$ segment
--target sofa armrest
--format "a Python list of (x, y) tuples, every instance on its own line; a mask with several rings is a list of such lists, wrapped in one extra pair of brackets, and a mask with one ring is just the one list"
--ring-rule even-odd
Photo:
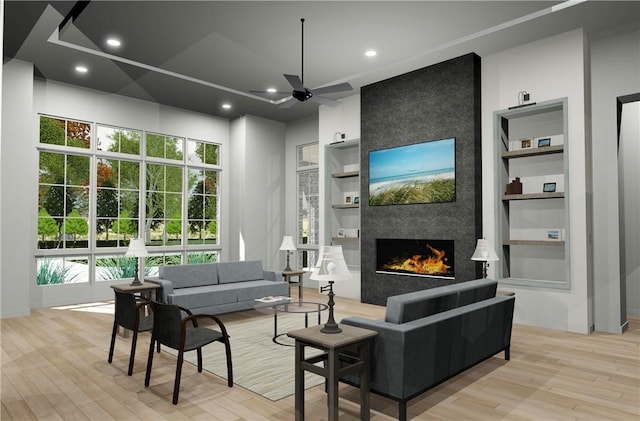
[(282, 275), (282, 271), (269, 271), (263, 270), (263, 279), (274, 282), (284, 282), (283, 276)]
[[(341, 320), (341, 323), (375, 331), (379, 333), (375, 338), (371, 349), (370, 382), (371, 389), (392, 397), (405, 398), (405, 382), (407, 371), (411, 370), (412, 361), (408, 359), (408, 353), (410, 346), (407, 342), (411, 328), (405, 324), (398, 324), (386, 322), (382, 319), (372, 320), (359, 317), (348, 317)], [(359, 385), (359, 376), (349, 377), (347, 378)]]
[(145, 282), (150, 282), (160, 284), (162, 288), (161, 289), (162, 295), (161, 293), (160, 301), (165, 302), (163, 303), (168, 303), (168, 295), (173, 293), (173, 284), (170, 280), (158, 278), (145, 278)]

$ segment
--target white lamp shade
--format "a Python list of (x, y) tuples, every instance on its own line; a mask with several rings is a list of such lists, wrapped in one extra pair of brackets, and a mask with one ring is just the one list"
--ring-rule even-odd
[(342, 246), (323, 246), (320, 250), (320, 257), (310, 277), (311, 280), (320, 281), (347, 281), (351, 279), (351, 275), (344, 259), (342, 251)]
[(144, 257), (149, 255), (144, 243), (143, 239), (136, 238), (131, 240), (127, 251), (125, 255), (127, 256), (140, 257)]
[(478, 239), (476, 248), (470, 260), (479, 261), (499, 261), (499, 258), (490, 244), (488, 240), (484, 239)]
[(284, 236), (283, 239), (282, 243), (280, 247), (280, 250), (285, 251), (295, 251), (296, 247), (293, 239), (292, 236)]

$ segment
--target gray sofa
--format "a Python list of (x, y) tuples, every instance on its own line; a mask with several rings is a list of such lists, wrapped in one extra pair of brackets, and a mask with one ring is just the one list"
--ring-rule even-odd
[[(373, 320), (357, 317), (345, 317), (340, 323), (378, 331), (379, 335), (373, 341), (370, 371), (370, 385), (373, 392), (399, 401), (399, 420), (406, 420), (407, 401), (446, 380), (501, 351), (505, 351), (505, 359), (509, 360), (509, 353), (515, 296), (496, 296), (497, 281), (482, 279), (395, 296), (388, 297), (385, 319)], [(358, 376), (342, 377), (341, 381), (359, 386)]]
[(218, 314), (249, 309), (253, 308), (256, 298), (268, 296), (289, 296), (289, 286), (283, 279), (281, 272), (263, 270), (261, 261), (240, 261), (236, 262), (220, 262), (216, 263), (168, 266), (160, 266), (158, 278), (145, 278), (146, 281), (158, 283), (162, 286), (161, 300), (166, 303), (179, 305), (197, 313)]

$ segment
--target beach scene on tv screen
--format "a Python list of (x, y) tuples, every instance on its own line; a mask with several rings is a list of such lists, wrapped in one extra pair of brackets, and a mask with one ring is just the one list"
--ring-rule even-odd
[(451, 202), (455, 201), (455, 138), (449, 138), (374, 151), (369, 152), (369, 205), (384, 205)]

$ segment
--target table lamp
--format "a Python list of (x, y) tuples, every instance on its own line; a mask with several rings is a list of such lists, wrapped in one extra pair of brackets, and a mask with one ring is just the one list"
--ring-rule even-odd
[(489, 266), (489, 261), (499, 261), (499, 258), (490, 244), (488, 240), (484, 239), (478, 239), (476, 248), (470, 260), (477, 261), (483, 261), (483, 278), (487, 278), (487, 270)]
[(320, 250), (320, 257), (310, 277), (311, 280), (328, 282), (328, 285), (321, 287), (319, 292), (324, 292), (329, 291), (328, 296), (329, 318), (326, 324), (319, 331), (331, 334), (343, 332), (335, 321), (333, 309), (335, 302), (334, 303), (333, 283), (337, 281), (346, 281), (351, 279), (351, 275), (344, 259), (342, 251), (342, 246), (323, 246)]
[(140, 282), (138, 273), (139, 271), (139, 258), (148, 256), (149, 254), (145, 246), (143, 239), (136, 238), (131, 240), (127, 251), (125, 255), (128, 256), (135, 257), (135, 273), (133, 282), (129, 285), (134, 286), (138, 286), (143, 284)]
[(286, 266), (284, 270), (285, 271), (287, 272), (292, 270), (290, 267), (290, 255), (291, 251), (295, 251), (296, 249), (292, 236), (284, 236), (283, 239), (282, 243), (279, 250), (286, 251)]

